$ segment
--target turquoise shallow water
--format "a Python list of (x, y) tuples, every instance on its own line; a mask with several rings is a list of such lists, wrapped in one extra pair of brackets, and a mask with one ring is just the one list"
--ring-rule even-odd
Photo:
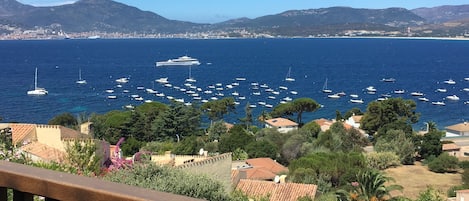
[[(256, 116), (263, 110), (271, 110), (258, 103), (262, 102), (275, 106), (284, 98), (310, 97), (325, 106), (319, 110), (305, 115), (303, 120), (311, 120), (317, 118), (334, 118), (336, 110), (344, 112), (356, 106), (364, 110), (367, 102), (374, 101), (383, 93), (415, 100), (418, 104), (418, 112), (422, 113), (421, 121), (414, 127), (423, 127), (425, 121), (435, 121), (440, 128), (469, 119), (469, 106), (463, 103), (469, 99), (469, 92), (462, 90), (469, 87), (469, 82), (463, 79), (469, 77), (469, 42), (448, 40), (370, 39), (251, 39), (217, 40), (155, 39), (142, 39), (108, 40), (94, 40), (0, 41), (0, 81), (0, 92), (3, 102), (0, 106), (0, 115), (8, 122), (21, 122), (44, 123), (56, 115), (64, 112), (79, 113), (102, 113), (112, 110), (120, 109), (129, 104), (137, 105), (143, 102), (134, 100), (129, 96), (138, 95), (147, 100), (166, 102), (169, 100), (145, 92), (136, 87), (151, 88), (168, 96), (182, 99), (186, 102), (192, 102), (194, 97), (181, 91), (177, 87), (198, 92), (200, 98), (209, 100), (217, 92), (223, 93), (224, 97), (231, 96), (235, 91), (246, 99), (236, 98), (239, 103), (237, 113), (228, 116), (226, 120), (233, 123), (244, 114), (244, 108), (246, 104), (256, 105), (254, 112)], [(202, 64), (191, 68), (190, 73), (198, 81), (192, 84), (193, 88), (184, 85), (184, 81), (189, 75), (189, 67), (168, 67), (156, 68), (154, 62), (178, 57), (183, 55), (188, 55), (199, 59)], [(38, 85), (45, 88), (50, 92), (46, 97), (27, 97), (26, 92), (34, 86), (34, 70), (37, 66), (39, 70)], [(328, 79), (328, 87), (336, 92), (343, 91), (348, 95), (339, 99), (330, 99), (321, 92), (326, 78)], [(413, 91), (422, 91), (430, 102), (421, 102), (409, 94)], [(168, 77), (173, 87), (166, 87), (153, 81), (161, 77)], [(351, 104), (349, 94), (357, 94), (366, 104)], [(264, 87), (253, 91), (253, 82), (266, 85), (276, 93), (266, 92)], [(76, 85), (79, 69), (82, 69), (82, 77), (88, 81), (87, 85)], [(203, 94), (211, 85), (222, 84), (223, 92), (212, 88), (213, 94)], [(118, 88), (115, 79), (128, 76), (129, 82)], [(290, 67), (295, 82), (286, 82), (285, 77)], [(367, 94), (364, 89), (369, 86), (374, 86), (377, 90), (376, 94)], [(108, 99), (107, 89), (115, 89), (116, 99)], [(459, 101), (444, 100), (446, 96), (455, 94), (459, 97)], [(392, 94), (395, 89), (404, 89), (407, 93), (400, 95)], [(431, 101), (445, 101), (446, 106), (434, 106)], [(397, 82), (381, 82), (382, 78), (395, 78)], [(449, 79), (455, 80), (457, 84), (451, 85), (442, 83)], [(435, 92), (439, 87), (447, 89), (447, 93)], [(247, 79), (242, 81), (234, 79), (240, 77)], [(262, 92), (254, 96), (253, 92)], [(299, 94), (292, 94), (292, 90)]]

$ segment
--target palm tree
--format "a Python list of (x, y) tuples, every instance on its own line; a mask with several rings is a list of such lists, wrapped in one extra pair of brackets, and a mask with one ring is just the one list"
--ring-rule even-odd
[(357, 194), (356, 200), (365, 201), (379, 201), (386, 200), (390, 195), (389, 193), (394, 190), (402, 190), (402, 186), (396, 185), (385, 186), (385, 183), (394, 180), (390, 177), (388, 177), (376, 170), (366, 170), (357, 174), (357, 182), (353, 182), (352, 185), (355, 187)]

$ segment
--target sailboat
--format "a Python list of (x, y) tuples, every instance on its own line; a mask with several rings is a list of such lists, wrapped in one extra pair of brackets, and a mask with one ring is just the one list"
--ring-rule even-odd
[(327, 87), (327, 82), (328, 80), (327, 77), (323, 86), (322, 92), (325, 93), (330, 93), (333, 91), (329, 89)]
[(291, 77), (291, 67), (289, 67), (289, 69), (285, 79), (285, 81), (295, 81), (295, 79)]
[(34, 90), (30, 90), (26, 93), (29, 95), (39, 95), (37, 96), (43, 95), (47, 95), (48, 93), (48, 92), (45, 88), (41, 88), (37, 87), (37, 67), (35, 70), (35, 75)]
[(191, 77), (191, 66), (189, 66), (189, 77), (185, 80), (188, 82), (196, 82), (196, 80)]
[(87, 83), (86, 80), (82, 79), (81, 74), (81, 69), (79, 69), (79, 79), (75, 82), (78, 84), (86, 84)]

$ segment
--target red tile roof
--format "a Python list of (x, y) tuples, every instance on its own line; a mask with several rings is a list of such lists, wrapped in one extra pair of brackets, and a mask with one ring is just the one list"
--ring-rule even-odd
[(282, 172), (286, 172), (289, 170), (286, 167), (273, 160), (270, 158), (255, 158), (253, 159), (248, 159), (247, 158), (246, 163), (255, 168), (260, 168), (268, 171), (274, 174), (278, 174)]
[[(321, 131), (325, 131), (329, 130), (330, 126), (334, 123), (336, 122), (331, 120), (330, 120), (322, 118), (321, 119), (317, 119), (313, 121), (315, 122), (320, 126), (321, 130)], [(346, 130), (348, 130), (352, 129), (352, 126), (348, 124), (342, 122), (342, 124)]]
[(446, 129), (462, 132), (468, 132), (469, 130), (469, 123), (463, 122), (465, 123), (461, 123), (453, 125), (446, 127)]
[(15, 145), (19, 143), (21, 143), (25, 140), (27, 140), (28, 136), (35, 134), (35, 124), (21, 124), (11, 123), (10, 126), (12, 134), (12, 141), (13, 145)]
[(21, 147), (22, 150), (30, 154), (31, 154), (40, 158), (44, 161), (51, 161), (60, 162), (64, 161), (66, 154), (65, 152), (59, 151), (61, 150), (46, 145), (38, 142), (33, 142), (28, 144)]
[(317, 186), (312, 184), (286, 183), (278, 183), (267, 181), (251, 180), (245, 179), (241, 179), (236, 188), (237, 189), (248, 195), (248, 197), (254, 198), (258, 198), (269, 197), (271, 201), (296, 201), (299, 197), (310, 196), (314, 201), (315, 193), (316, 195)]
[(449, 143), (451, 144), (443, 144), (442, 146), (442, 150), (445, 151), (456, 150), (460, 150), (460, 147), (454, 143)]
[(294, 126), (298, 126), (298, 123), (292, 121), (288, 119), (282, 118), (273, 118), (275, 119), (271, 119), (264, 121), (268, 124), (274, 127), (279, 127)]

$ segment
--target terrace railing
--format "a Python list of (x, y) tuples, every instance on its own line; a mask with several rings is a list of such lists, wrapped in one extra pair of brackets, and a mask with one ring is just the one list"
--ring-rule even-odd
[(178, 201), (195, 201), (199, 199), (141, 188), (102, 180), (102, 179), (86, 177), (34, 167), (5, 161), (0, 161), (0, 201), (8, 201), (8, 196), (7, 189), (13, 189), (13, 201), (32, 201), (35, 195), (44, 197), (46, 201), (64, 200), (71, 201), (128, 201), (133, 200)]

